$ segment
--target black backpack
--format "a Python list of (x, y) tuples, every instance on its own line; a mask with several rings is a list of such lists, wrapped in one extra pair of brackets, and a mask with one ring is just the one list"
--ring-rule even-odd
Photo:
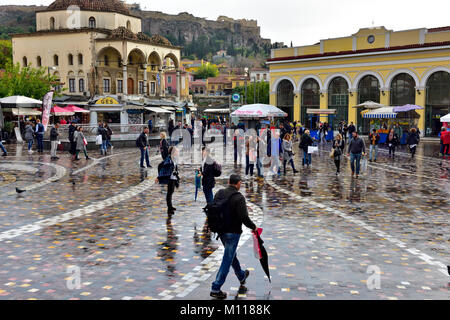
[(229, 215), (230, 217), (229, 208), (229, 203), (232, 197), (240, 192), (233, 192), (229, 197), (220, 199), (220, 200), (216, 199), (211, 203), (207, 204), (207, 205), (204, 209), (206, 215), (208, 220), (208, 227), (211, 232), (217, 234), (217, 240), (219, 236), (228, 225), (229, 223)]

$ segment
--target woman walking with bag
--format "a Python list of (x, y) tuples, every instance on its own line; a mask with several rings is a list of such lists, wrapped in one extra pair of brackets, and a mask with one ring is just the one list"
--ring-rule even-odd
[(389, 151), (389, 157), (391, 157), (391, 154), (395, 159), (395, 153), (396, 147), (399, 143), (399, 138), (397, 134), (394, 129), (391, 129), (389, 134), (387, 138), (386, 144), (388, 145)]
[(290, 134), (286, 134), (283, 140), (283, 146), (282, 144), (283, 154), (283, 161), (284, 173), (286, 176), (286, 163), (290, 163), (293, 169), (294, 174), (299, 172), (295, 169), (293, 158), (294, 155), (292, 149), (292, 145), (293, 143)]
[(345, 143), (341, 135), (342, 134), (338, 134), (335, 140), (333, 140), (333, 148), (330, 155), (334, 160), (334, 162), (336, 166), (337, 172), (336, 170), (336, 175), (339, 175), (340, 171), (341, 158), (345, 147)]
[(420, 139), (416, 129), (414, 128), (412, 128), (408, 137), (407, 143), (409, 146), (409, 147), (411, 154), (411, 159), (413, 159), (415, 155), (417, 147), (419, 143)]
[(77, 126), (77, 130), (74, 135), (74, 139), (76, 144), (76, 148), (75, 161), (79, 161), (79, 155), (80, 151), (83, 151), (85, 156), (86, 160), (89, 160), (90, 159), (87, 153), (86, 144), (87, 146), (87, 141), (83, 133), (83, 129), (80, 125), (78, 128)]

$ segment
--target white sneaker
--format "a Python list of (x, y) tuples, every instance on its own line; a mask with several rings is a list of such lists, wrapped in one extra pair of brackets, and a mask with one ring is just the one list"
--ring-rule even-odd
[(28, 154), (32, 154), (33, 152), (34, 151), (30, 150), (29, 149)]

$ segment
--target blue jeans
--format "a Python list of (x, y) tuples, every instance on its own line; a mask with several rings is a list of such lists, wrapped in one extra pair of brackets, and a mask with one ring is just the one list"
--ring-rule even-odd
[(353, 174), (355, 171), (355, 160), (356, 162), (356, 174), (359, 175), (360, 171), (360, 163), (362, 154), (361, 153), (357, 154), (350, 153), (351, 169)]
[(213, 188), (203, 187), (203, 191), (205, 196), (206, 201), (208, 204), (213, 202), (214, 201)]
[(100, 146), (101, 152), (103, 149), (106, 154), (107, 149), (107, 140), (102, 140), (102, 145)]
[(303, 152), (303, 157), (304, 165), (311, 165), (312, 161), (312, 155), (310, 154), (306, 151)]
[(243, 281), (245, 278), (245, 272), (241, 268), (239, 261), (238, 261), (236, 253), (240, 238), (241, 234), (234, 234), (228, 233), (220, 236), (221, 241), (225, 248), (223, 259), (219, 270), (215, 280), (212, 285), (212, 292), (216, 293), (221, 291), (221, 288), (225, 282), (231, 266), (233, 268), (235, 273), (239, 281)]
[(107, 150), (107, 148), (111, 148), (112, 147), (112, 143), (111, 145), (110, 140), (106, 140), (105, 146), (105, 150)]
[(28, 150), (29, 152), (32, 148), (34, 141), (33, 139), (29, 139), (28, 142)]
[(44, 138), (43, 134), (38, 134), (36, 135), (37, 145), (38, 151), (43, 151), (44, 148), (43, 143), (43, 138)]
[(256, 164), (258, 175), (259, 177), (263, 177), (264, 175), (264, 167), (260, 158), (257, 158), (257, 164)]
[(370, 145), (370, 151), (369, 149), (370, 157), (369, 159), (372, 160), (373, 151), (375, 154), (374, 158), (375, 162), (377, 160), (378, 150), (378, 145)]
[(148, 149), (142, 148), (140, 148), (141, 153), (140, 166), (143, 167), (144, 167), (144, 157), (147, 165), (148, 166), (150, 166), (150, 163)]
[(4, 152), (2, 153), (7, 154), (7, 150), (6, 149), (2, 143), (0, 139), (0, 149)]

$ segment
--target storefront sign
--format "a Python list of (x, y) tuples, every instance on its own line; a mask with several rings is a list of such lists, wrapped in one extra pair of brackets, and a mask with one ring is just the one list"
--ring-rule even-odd
[(99, 99), (96, 103), (98, 105), (118, 105), (120, 104), (116, 99), (109, 97)]

